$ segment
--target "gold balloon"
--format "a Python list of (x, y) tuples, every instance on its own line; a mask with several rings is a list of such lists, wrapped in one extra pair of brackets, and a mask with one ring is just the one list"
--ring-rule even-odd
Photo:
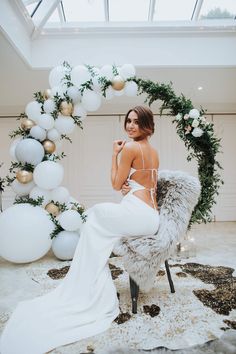
[(35, 122), (30, 119), (26, 118), (23, 118), (21, 121), (21, 128), (26, 131), (30, 130), (35, 124)]
[(46, 100), (52, 97), (52, 93), (50, 89), (47, 89), (43, 91), (43, 96), (45, 100)]
[(47, 139), (43, 141), (42, 144), (46, 153), (52, 154), (56, 149), (56, 146), (54, 142), (48, 139)]
[(60, 104), (59, 109), (62, 115), (67, 116), (71, 116), (73, 111), (73, 107), (72, 103), (69, 102), (69, 103), (66, 101), (62, 101)]
[(31, 182), (33, 179), (33, 173), (29, 171), (23, 170), (19, 170), (16, 174), (16, 178), (20, 183), (25, 184)]
[(123, 79), (120, 75), (116, 75), (113, 79), (112, 81), (112, 85), (113, 89), (119, 91), (123, 89), (125, 85), (125, 81)]
[(49, 203), (45, 206), (45, 209), (46, 211), (54, 216), (57, 216), (60, 212), (60, 210), (58, 206), (51, 202)]

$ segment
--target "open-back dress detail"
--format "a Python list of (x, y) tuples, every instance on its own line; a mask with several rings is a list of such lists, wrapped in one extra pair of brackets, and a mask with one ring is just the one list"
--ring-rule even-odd
[[(154, 168), (145, 168), (144, 157), (142, 148), (140, 143), (138, 142), (137, 142), (141, 152), (142, 159), (142, 163), (143, 167), (140, 169), (136, 169), (132, 167), (131, 166), (130, 172), (128, 177), (128, 181), (129, 185), (132, 189), (131, 188), (131, 193), (133, 193), (139, 190), (148, 190), (150, 193), (152, 202), (154, 209), (158, 209), (156, 207), (155, 200), (157, 188), (158, 169)], [(130, 178), (136, 171), (151, 171), (151, 175), (152, 187), (150, 188), (146, 187), (142, 185), (136, 181)], [(152, 162), (152, 158), (151, 161), (151, 166), (153, 165)]]
[[(99, 203), (86, 210), (87, 219), (80, 231), (80, 236), (70, 268), (65, 277), (55, 289), (42, 296), (19, 302), (7, 323), (0, 338), (0, 354), (43, 354), (57, 347), (96, 335), (108, 329), (119, 313), (119, 303), (117, 297), (117, 292), (111, 276), (108, 261), (115, 244), (123, 238), (138, 237), (155, 234), (159, 226), (159, 212), (134, 195), (135, 191), (145, 187), (130, 179), (131, 191), (124, 196), (120, 203)], [(15, 291), (20, 291), (17, 283)], [(154, 189), (150, 189), (150, 193), (154, 193)]]

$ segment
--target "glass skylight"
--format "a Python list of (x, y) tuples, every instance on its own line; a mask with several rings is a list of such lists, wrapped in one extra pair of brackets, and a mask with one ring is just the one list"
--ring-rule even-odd
[(236, 0), (205, 0), (203, 3), (200, 14), (199, 19), (226, 19), (228, 18), (235, 19), (236, 13)]
[(138, 21), (148, 21), (148, 17), (150, 2), (150, 0), (109, 0), (109, 21), (131, 21), (129, 22)]
[(222, 25), (224, 25), (224, 20), (236, 20), (236, 0), (63, 0), (59, 1), (53, 0), (21, 0), (35, 24), (37, 26), (41, 24), (41, 28), (54, 27), (58, 26), (62, 27), (68, 24), (73, 27), (79, 27), (87, 22), (90, 27), (96, 26), (96, 22), (107, 27), (114, 24), (118, 25), (120, 22), (120, 27), (133, 24), (136, 26), (146, 23), (156, 25), (168, 20), (169, 26), (171, 21), (177, 23), (183, 21), (189, 21), (190, 24), (202, 19), (207, 20), (213, 19), (218, 20), (222, 20)]
[(166, 21), (191, 20), (195, 6), (196, 2), (196, 0), (157, 0), (156, 2), (153, 19), (155, 21)]
[(63, 0), (62, 2), (64, 10), (66, 22), (78, 22), (105, 21), (104, 1), (102, 0)]

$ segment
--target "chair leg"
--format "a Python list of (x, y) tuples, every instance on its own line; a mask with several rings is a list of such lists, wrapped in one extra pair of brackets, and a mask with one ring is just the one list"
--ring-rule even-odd
[(165, 264), (165, 266), (166, 270), (169, 283), (170, 287), (171, 293), (175, 293), (175, 290), (171, 275), (168, 262), (166, 259)]
[(130, 277), (129, 276), (130, 288), (131, 297), (132, 305), (132, 313), (135, 314), (137, 313), (137, 304), (139, 292), (139, 287), (135, 281)]

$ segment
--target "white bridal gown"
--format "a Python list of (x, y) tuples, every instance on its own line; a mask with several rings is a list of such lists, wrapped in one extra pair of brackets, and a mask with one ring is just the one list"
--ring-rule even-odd
[[(132, 193), (145, 187), (130, 179), (132, 190), (124, 197), (120, 203), (103, 203), (97, 204), (87, 210), (87, 219), (82, 228), (79, 241), (69, 271), (58, 287), (45, 295), (29, 300), (19, 302), (15, 310), (7, 323), (0, 340), (0, 354), (43, 354), (57, 347), (77, 341), (100, 333), (108, 329), (112, 322), (119, 315), (119, 306), (116, 289), (112, 279), (108, 264), (108, 260), (115, 244), (123, 237), (141, 236), (155, 234), (159, 225), (159, 212), (153, 208)], [(154, 187), (150, 191), (153, 199)]]

